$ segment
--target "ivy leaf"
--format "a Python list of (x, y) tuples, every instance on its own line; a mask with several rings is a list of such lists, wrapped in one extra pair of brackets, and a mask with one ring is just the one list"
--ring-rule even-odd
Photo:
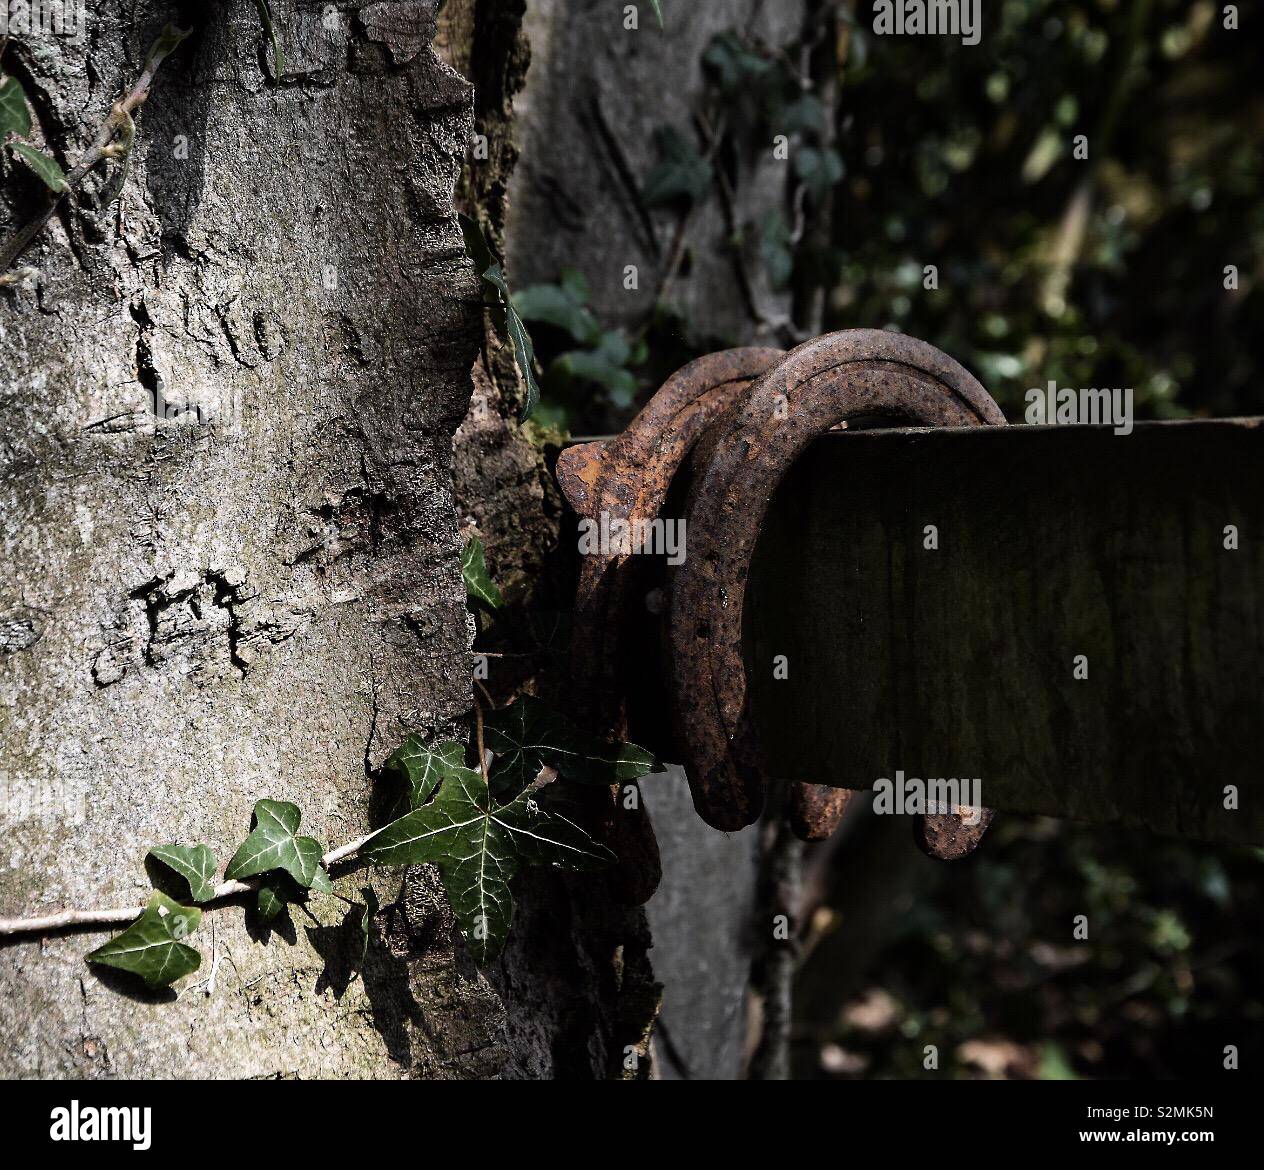
[(316, 871), (314, 878), (310, 887), (311, 892), (326, 894), (332, 894), (334, 888), (329, 874), (326, 868), (322, 865), (318, 865)]
[(215, 862), (211, 849), (205, 844), (194, 846), (172, 845), (156, 846), (149, 850), (149, 855), (165, 865), (186, 880), (193, 901), (199, 903), (205, 902), (213, 898), (216, 884), (214, 880)]
[(279, 884), (270, 884), (264, 883), (258, 889), (256, 899), (257, 908), (261, 917), (266, 921), (270, 921), (279, 915), (289, 901)]
[(803, 94), (795, 100), (786, 105), (777, 119), (787, 135), (820, 132), (825, 125), (825, 114), (824, 107), (819, 98), (811, 94)]
[(508, 885), (523, 863), (576, 871), (612, 863), (615, 856), (568, 819), (543, 807), (529, 790), (507, 805), (495, 805), (479, 772), (462, 769), (443, 780), (435, 800), (387, 826), (364, 848), (363, 855), (375, 863), (394, 866), (436, 862), (453, 911), (475, 961), (483, 965), (500, 953), (512, 919), (514, 902)]
[(559, 355), (553, 366), (570, 377), (582, 379), (598, 384), (606, 389), (612, 402), (619, 407), (631, 406), (640, 385), (635, 375), (626, 367), (633, 355), (626, 339), (618, 331), (607, 331), (602, 334), (596, 347), (585, 351), (572, 351)]
[(525, 422), (539, 401), (539, 388), (535, 375), (535, 357), (533, 345), (504, 277), (502, 267), (491, 252), (480, 224), (474, 219), (464, 214), (457, 214), (467, 251), (484, 283), (484, 301), (493, 307), (492, 317), (498, 331), (507, 336), (513, 347), (517, 364), (526, 383), (527, 393), (520, 419)]
[(32, 122), (24, 91), (19, 82), (14, 77), (4, 77), (0, 82), (0, 142), (12, 133), (22, 138), (30, 134)]
[(409, 809), (416, 809), (427, 803), (442, 779), (464, 770), (465, 747), (457, 741), (445, 741), (432, 746), (426, 746), (419, 736), (411, 733), (404, 742), (386, 761), (386, 767), (403, 775), (409, 786)]
[(702, 59), (705, 66), (715, 79), (722, 92), (731, 96), (747, 93), (762, 88), (773, 68), (772, 62), (750, 49), (738, 34), (732, 31), (727, 31), (714, 37), (705, 51)]
[(543, 322), (566, 331), (580, 344), (589, 345), (596, 343), (601, 333), (600, 326), (587, 306), (588, 296), (587, 284), (581, 274), (569, 268), (563, 274), (559, 285), (533, 285), (518, 293), (514, 300), (524, 320)]
[(642, 202), (647, 208), (671, 204), (679, 201), (698, 202), (708, 193), (713, 179), (713, 169), (711, 163), (700, 155), (693, 143), (674, 127), (664, 126), (656, 131), (655, 138), (660, 160), (645, 181), (642, 191)]
[(492, 608), (498, 608), (504, 604), (503, 595), (491, 579), (485, 564), (485, 553), (483, 542), (477, 537), (471, 537), (464, 545), (462, 553), (462, 571), (468, 595)]
[(263, 799), (254, 805), (256, 828), (239, 848), (227, 867), (226, 878), (237, 879), (258, 875), (276, 869), (284, 870), (303, 888), (311, 887), (316, 878), (322, 855), (321, 847), (314, 838), (295, 836), (301, 820), (301, 811), (293, 803)]
[(660, 28), (664, 28), (664, 24), (663, 13), (661, 5), (661, 0), (650, 0), (650, 3), (659, 23)]
[(275, 66), (275, 80), (279, 81), (284, 76), (285, 68), (285, 62), (275, 30), (274, 24), (267, 0), (255, 0), (255, 4), (259, 14), (265, 33), (269, 37), (273, 51)]
[[(467, 253), (473, 261), (480, 276), (497, 262), (488, 245), (482, 228), (478, 221), (463, 213), (457, 213)], [(492, 289), (484, 289), (485, 299), (492, 299)]]
[(70, 189), (64, 173), (58, 163), (45, 153), (25, 143), (17, 142), (10, 144), (10, 148), (17, 154), (51, 191), (62, 195)]
[(795, 158), (795, 169), (796, 173), (816, 202), (822, 201), (829, 193), (833, 186), (843, 178), (844, 170), (842, 159), (834, 149), (819, 150), (811, 147), (802, 147), (797, 152)]
[(609, 743), (576, 728), (561, 715), (531, 696), (521, 696), (509, 707), (490, 712), (485, 721), (485, 744), (498, 756), (491, 773), (492, 789), (498, 794), (519, 792), (535, 778), (544, 764), (555, 768), (563, 779), (580, 783), (607, 785), (633, 780), (662, 769), (652, 753), (630, 743)]
[(184, 907), (155, 890), (140, 918), (124, 931), (87, 955), (87, 961), (139, 974), (150, 987), (164, 987), (198, 968), (201, 961), (200, 952), (182, 941), (199, 925), (202, 912), (195, 908)]
[(504, 308), (507, 332), (513, 346), (517, 363), (527, 385), (527, 395), (519, 421), (526, 421), (539, 401), (539, 390), (534, 371), (535, 358), (533, 344), (513, 300), (499, 264), (494, 264), (482, 274), (482, 279), (499, 291)]
[[(298, 889), (290, 878), (278, 873), (271, 878), (263, 880), (257, 891), (256, 903), (260, 916), (266, 921), (271, 921), (292, 903), (306, 900), (306, 895)], [(326, 869), (319, 864), (311, 885), (306, 894), (314, 893), (333, 894), (333, 884)]]

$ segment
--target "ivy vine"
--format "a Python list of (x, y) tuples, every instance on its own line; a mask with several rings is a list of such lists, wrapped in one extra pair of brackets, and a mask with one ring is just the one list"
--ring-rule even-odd
[[(512, 878), (525, 866), (541, 866), (571, 873), (613, 864), (615, 855), (580, 826), (565, 790), (567, 784), (605, 786), (634, 780), (661, 768), (652, 753), (629, 743), (609, 743), (583, 732), (536, 699), (526, 696), (485, 716), (477, 709), (477, 738), (485, 745), (481, 760), (469, 766), (466, 747), (454, 739), (429, 745), (413, 734), (389, 757), (382, 775), (402, 782), (404, 793), (399, 817), (364, 838), (327, 853), (315, 838), (300, 834), (301, 810), (289, 801), (261, 799), (254, 806), (253, 829), (233, 854), (217, 884), (215, 857), (209, 845), (163, 844), (146, 854), (183, 882), (188, 897), (182, 902), (157, 888), (131, 925), (86, 956), (89, 962), (130, 972), (154, 989), (164, 987), (200, 968), (201, 954), (188, 941), (211, 903), (252, 893), (259, 916), (267, 921), (316, 894), (338, 896), (330, 871), (355, 862), (395, 867), (435, 863), (460, 931), (476, 963), (485, 964), (501, 953), (513, 918)], [(377, 909), (376, 900), (367, 889), (361, 915), (364, 931)], [(102, 911), (62, 916), (64, 925), (102, 920)]]
[(474, 262), (483, 284), (484, 300), (498, 333), (512, 344), (516, 362), (526, 386), (526, 393), (519, 420), (525, 422), (537, 405), (540, 393), (535, 370), (536, 361), (533, 343), (504, 276), (502, 264), (493, 254), (480, 224), (470, 216), (460, 214), (459, 220), (468, 254)]
[[(135, 920), (85, 957), (88, 962), (133, 974), (152, 988), (166, 988), (202, 965), (200, 951), (188, 941), (214, 903), (250, 895), (260, 919), (271, 920), (318, 895), (338, 897), (333, 874), (349, 865), (436, 865), (460, 931), (474, 959), (483, 965), (503, 949), (515, 911), (510, 882), (528, 865), (572, 872), (604, 867), (618, 859), (580, 825), (568, 794), (570, 785), (609, 787), (662, 769), (653, 754), (633, 744), (603, 740), (572, 725), (563, 715), (526, 695), (487, 715), (476, 699), (473, 754), (456, 739), (430, 744), (413, 734), (387, 759), (381, 777), (402, 782), (403, 794), (394, 820), (364, 837), (327, 852), (316, 838), (301, 833), (302, 812), (294, 802), (265, 798), (254, 803), (251, 829), (220, 873), (209, 844), (156, 844), (145, 856), (179, 899), (156, 886), (145, 906), (128, 910), (72, 910), (44, 917), (0, 921), (0, 934), (44, 932), (70, 926)], [(8, 149), (38, 177), (53, 197), (43, 211), (0, 249), (0, 284), (13, 284), (23, 275), (7, 271), (53, 216), (60, 201), (102, 163), (114, 162), (118, 168), (106, 190), (105, 205), (119, 198), (126, 180), (135, 136), (134, 112), (148, 97), (157, 69), (191, 32), (168, 24), (150, 48), (137, 81), (112, 107), (89, 148), (68, 172), (30, 137), (34, 125), (26, 95), (16, 77), (0, 76), (0, 149)], [(586, 307), (588, 291), (578, 274), (565, 274), (558, 299), (542, 285), (522, 297), (535, 316), (567, 323), (580, 348), (563, 357), (575, 375), (604, 382), (616, 396), (630, 393), (626, 363), (643, 359), (619, 334), (599, 329)], [(477, 220), (460, 217), (466, 246), (477, 267), (493, 324), (511, 345), (526, 387), (523, 422), (540, 399), (534, 347), (519, 306)], [(487, 569), (482, 541), (474, 536), (462, 547), (462, 573), (470, 600), (494, 610), (505, 602)], [(284, 59), (268, 1), (254, 0), (273, 52), (275, 80), (284, 77)], [(378, 899), (367, 887), (362, 892), (361, 937), (366, 955)], [(662, 4), (650, 0), (661, 28)]]
[(168, 23), (149, 50), (137, 81), (114, 105), (98, 129), (93, 142), (73, 168), (66, 173), (52, 156), (27, 140), (33, 125), (26, 95), (17, 79), (9, 76), (0, 79), (0, 144), (11, 150), (40, 178), (53, 197), (38, 215), (0, 248), (0, 284), (14, 284), (23, 274), (8, 271), (53, 216), (62, 198), (77, 187), (99, 164), (113, 160), (119, 167), (118, 175), (103, 197), (107, 206), (119, 196), (129, 168), (135, 130), (133, 112), (148, 99), (153, 80), (161, 64), (191, 33)]
[(465, 543), (462, 553), (462, 573), (468, 596), (473, 600), (494, 609), (504, 605), (504, 598), (499, 588), (491, 578), (485, 562), (485, 550), (482, 540), (477, 537), (470, 537)]
[[(113, 161), (118, 168), (113, 179), (103, 192), (100, 205), (107, 208), (121, 196), (130, 168), (135, 135), (134, 111), (146, 101), (159, 66), (193, 32), (168, 23), (149, 49), (137, 81), (113, 106), (99, 127), (91, 145), (68, 173), (46, 149), (29, 140), (34, 126), (27, 95), (16, 77), (0, 74), (0, 150), (7, 149), (37, 177), (52, 196), (43, 210), (0, 248), (0, 287), (18, 284), (34, 270), (9, 270), (52, 218), (62, 198), (74, 190), (100, 164)], [(285, 74), (285, 59), (267, 0), (254, 0), (264, 31), (272, 47), (275, 79), (278, 83)], [(7, 43), (7, 36), (0, 40), (0, 52)]]

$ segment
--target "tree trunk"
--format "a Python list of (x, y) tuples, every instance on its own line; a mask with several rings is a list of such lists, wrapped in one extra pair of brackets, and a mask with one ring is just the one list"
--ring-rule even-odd
[[(785, 204), (789, 163), (774, 159), (772, 146), (738, 162), (739, 180), (729, 199), (719, 192), (685, 218), (642, 208), (639, 191), (656, 163), (655, 132), (666, 124), (695, 139), (695, 114), (703, 84), (703, 56), (712, 38), (731, 29), (778, 48), (800, 36), (807, 16), (804, 1), (729, 0), (663, 4), (666, 28), (661, 32), (647, 2), (639, 5), (638, 29), (624, 28), (625, 5), (533, 0), (525, 18), (534, 62), (516, 109), (522, 156), (511, 183), (507, 244), (517, 285), (555, 281), (566, 266), (582, 271), (592, 291), (592, 309), (604, 327), (636, 327), (663, 296), (683, 315), (696, 338), (725, 337), (734, 345), (781, 340), (777, 324), (788, 319), (790, 296), (771, 292), (759, 261), (750, 256), (757, 235), (747, 230), (743, 252), (736, 251), (733, 236)], [(654, 1075), (666, 1078), (728, 1079), (741, 1076), (747, 1063), (748, 1028), (758, 1033), (762, 1011), (756, 995), (754, 1019), (748, 1019), (751, 967), (767, 944), (773, 915), (759, 904), (760, 829), (719, 835), (696, 817), (679, 769), (645, 779), (642, 786), (662, 854), (663, 882), (648, 906), (654, 974), (665, 990), (654, 1045)], [(672, 269), (678, 238), (692, 261)], [(637, 289), (625, 287), (625, 267), (637, 267)]]
[[(729, 338), (737, 345), (773, 337), (773, 322), (788, 312), (789, 297), (772, 293), (756, 258), (758, 232), (750, 229), (786, 200), (788, 163), (774, 158), (771, 140), (763, 154), (742, 160), (730, 195), (718, 194), (690, 213), (678, 243), (676, 217), (644, 209), (639, 193), (659, 158), (654, 136), (662, 127), (673, 127), (707, 152), (706, 127), (695, 127), (698, 98), (703, 86), (703, 56), (713, 37), (731, 30), (779, 47), (800, 34), (805, 0), (726, 0), (664, 4), (665, 29), (660, 30), (648, 2), (638, 4), (638, 29), (625, 29), (625, 4), (581, 4), (575, 0), (540, 0), (530, 6), (526, 23), (536, 64), (518, 106), (522, 157), (512, 185), (509, 249), (519, 284), (555, 280), (565, 266), (581, 270), (590, 282), (593, 312), (607, 329), (642, 321), (662, 297), (685, 316), (697, 337)], [(636, 268), (636, 288), (627, 287), (627, 267)]]
[[(479, 289), (452, 208), (472, 119), (472, 86), (432, 51), (436, 3), (272, 3), (288, 71), (274, 86), (255, 5), (239, 0), (210, 6), (193, 36), (163, 67), (139, 118), (132, 169), (118, 205), (98, 206), (92, 178), (25, 253), (39, 284), (0, 292), (0, 516), (6, 544), (0, 586), (0, 761), (5, 849), (0, 916), (140, 903), (147, 894), (144, 851), (160, 842), (209, 843), (221, 865), (244, 836), (257, 798), (293, 800), (326, 849), (360, 836), (374, 824), (374, 772), (407, 732), (459, 734), (469, 706), (471, 626), (459, 564), (452, 439), (471, 399), (470, 373), (482, 338)], [(362, 871), (336, 882), (347, 898), (372, 883), (383, 902), (362, 971), (358, 914), (325, 897), (272, 930), (238, 906), (213, 910), (197, 932), (204, 967), (172, 992), (150, 994), (83, 961), (102, 933), (9, 939), (0, 953), (0, 1074), (85, 1077), (602, 1075), (636, 1063), (654, 1007), (640, 915), (609, 912), (600, 889), (528, 876), (511, 945), (497, 968), (480, 974), (466, 956), (430, 868), (400, 876)], [(177, 5), (111, 0), (96, 5), (90, 40), (10, 42), (3, 68), (23, 82), (50, 152), (74, 162)], [(5, 237), (37, 211), (42, 196), (26, 173), (5, 173)], [(449, 36), (474, 36), (494, 5), (452, 4), (474, 22)]]

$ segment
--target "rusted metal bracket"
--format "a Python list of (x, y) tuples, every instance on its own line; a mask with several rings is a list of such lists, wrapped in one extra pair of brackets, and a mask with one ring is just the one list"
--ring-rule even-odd
[[(732, 832), (756, 821), (764, 805), (767, 779), (750, 719), (742, 644), (742, 622), (748, 570), (769, 502), (788, 469), (814, 438), (857, 416), (932, 427), (1005, 424), (1003, 414), (979, 383), (951, 358), (924, 342), (884, 331), (854, 330), (825, 335), (786, 354), (771, 349), (736, 349), (702, 357), (674, 374), (623, 434), (606, 444), (592, 443), (565, 450), (558, 463), (558, 482), (577, 513), (592, 520), (654, 520), (662, 508), (673, 480), (693, 451), (691, 486), (685, 510), (687, 555), (673, 576), (665, 622), (672, 718), (696, 808), (704, 821)], [(572, 664), (584, 714), (611, 735), (626, 733), (626, 705), (619, 655), (635, 579), (630, 551), (615, 548), (583, 557), (574, 618)], [(626, 816), (614, 793), (608, 834), (617, 853), (642, 874), (629, 896), (647, 897), (657, 880), (657, 850), (644, 812)], [(821, 840), (838, 826), (852, 792), (800, 782), (791, 799), (791, 824), (804, 839)], [(939, 857), (962, 857), (976, 845), (992, 816), (987, 810), (975, 826), (955, 812), (922, 817), (918, 835), (924, 848)]]

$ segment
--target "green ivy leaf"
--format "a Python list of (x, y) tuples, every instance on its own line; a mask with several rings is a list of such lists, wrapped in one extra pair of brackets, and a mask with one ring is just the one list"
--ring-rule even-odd
[(165, 986), (200, 967), (201, 957), (197, 950), (182, 941), (199, 925), (202, 912), (195, 908), (184, 907), (155, 890), (140, 918), (124, 931), (87, 955), (87, 961), (139, 974), (151, 988)]
[(206, 902), (214, 896), (215, 886), (215, 861), (211, 850), (207, 845), (183, 846), (173, 844), (153, 847), (148, 854), (169, 868), (186, 880), (192, 900), (198, 903)]
[(519, 792), (534, 779), (544, 764), (555, 768), (563, 779), (579, 783), (607, 785), (629, 781), (662, 769), (652, 753), (630, 743), (609, 743), (576, 728), (565, 717), (529, 696), (521, 696), (509, 707), (490, 712), (484, 726), (485, 743), (497, 756), (491, 775), (492, 789), (498, 794)]
[(748, 93), (763, 86), (774, 67), (771, 61), (750, 49), (736, 32), (726, 31), (713, 38), (702, 56), (703, 64), (713, 76), (722, 92), (730, 96)]
[(802, 147), (795, 154), (795, 169), (796, 173), (814, 199), (819, 202), (825, 198), (836, 183), (842, 179), (844, 174), (844, 165), (837, 151), (832, 149), (820, 150), (810, 147)]
[(589, 345), (597, 343), (601, 333), (600, 327), (591, 311), (587, 308), (588, 290), (582, 275), (572, 270), (566, 270), (559, 285), (533, 285), (518, 293), (515, 300), (519, 313), (525, 320), (542, 322), (566, 331), (580, 344)]
[(825, 124), (825, 109), (819, 98), (812, 94), (805, 93), (786, 105), (780, 113), (777, 120), (783, 132), (788, 135), (822, 132)]
[(4, 77), (0, 82), (0, 142), (11, 133), (21, 137), (29, 136), (32, 126), (32, 122), (24, 91), (19, 82), (14, 77)]
[(560, 355), (553, 365), (569, 377), (590, 381), (605, 388), (614, 404), (621, 407), (631, 406), (640, 385), (635, 375), (626, 367), (631, 358), (631, 349), (626, 339), (615, 330), (602, 333), (595, 348), (583, 351), (570, 351)]
[(328, 872), (323, 865), (318, 865), (316, 871), (315, 876), (310, 887), (311, 892), (326, 894), (332, 894), (334, 889), (332, 881)]
[[(473, 261), (480, 276), (497, 262), (491, 251), (481, 226), (475, 219), (463, 213), (458, 213), (458, 219), (462, 232), (467, 253)], [(491, 299), (492, 291), (489, 287), (484, 290), (486, 298)]]
[(651, 5), (661, 28), (665, 28), (664, 24), (663, 13), (661, 5), (661, 0), (650, 0)]
[(539, 387), (536, 379), (534, 347), (504, 277), (502, 267), (492, 253), (480, 224), (470, 216), (457, 214), (467, 250), (484, 284), (484, 301), (493, 307), (493, 322), (500, 333), (507, 336), (513, 346), (516, 362), (526, 383), (527, 391), (520, 420), (525, 422), (539, 402)]
[(69, 186), (64, 173), (58, 163), (45, 153), (25, 143), (17, 142), (10, 144), (10, 148), (17, 154), (51, 191), (60, 194), (69, 191)]
[(279, 884), (270, 884), (264, 883), (257, 890), (256, 903), (259, 914), (266, 921), (270, 921), (278, 916), (285, 908), (289, 900)]
[(455, 741), (445, 741), (428, 747), (418, 735), (410, 734), (404, 742), (386, 761), (386, 767), (402, 774), (409, 786), (409, 809), (416, 809), (427, 803), (442, 779), (464, 769), (465, 746)]
[(263, 799), (254, 805), (256, 827), (237, 851), (227, 867), (226, 876), (231, 879), (241, 879), (278, 869), (287, 872), (303, 889), (312, 886), (321, 863), (322, 851), (318, 841), (308, 836), (295, 836), (301, 820), (301, 811), (293, 803)]
[(504, 604), (503, 595), (491, 579), (485, 564), (485, 553), (483, 542), (477, 537), (471, 537), (464, 545), (462, 553), (462, 571), (468, 595), (492, 608), (498, 608)]
[(285, 63), (281, 48), (276, 34), (273, 20), (267, 0), (254, 0), (265, 32), (270, 40), (273, 52), (275, 65), (275, 80), (280, 81), (285, 72)]
[(385, 827), (365, 848), (363, 855), (375, 863), (394, 866), (436, 862), (460, 929), (477, 963), (486, 963), (500, 953), (513, 917), (513, 899), (508, 885), (522, 864), (547, 865), (572, 872), (611, 863), (615, 856), (567, 818), (545, 809), (530, 790), (503, 807), (493, 804), (481, 774), (467, 768), (444, 779), (434, 801)]
[(713, 169), (711, 163), (700, 155), (693, 143), (674, 127), (664, 126), (656, 131), (655, 138), (660, 160), (646, 179), (642, 191), (642, 202), (647, 208), (666, 205), (681, 201), (698, 202), (708, 193), (713, 179)]
[(525, 421), (531, 414), (539, 400), (539, 389), (534, 372), (535, 360), (533, 344), (513, 300), (499, 264), (494, 264), (482, 274), (483, 280), (499, 290), (505, 314), (506, 329), (513, 346), (517, 363), (527, 385), (527, 395), (519, 421)]

